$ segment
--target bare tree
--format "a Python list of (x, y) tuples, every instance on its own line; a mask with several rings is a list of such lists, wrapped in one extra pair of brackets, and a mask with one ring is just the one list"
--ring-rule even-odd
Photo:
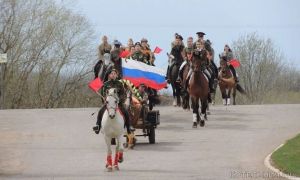
[[(82, 93), (86, 90), (87, 79), (90, 75), (90, 71), (92, 66), (92, 60), (96, 58), (94, 39), (94, 33), (88, 21), (83, 16), (73, 13), (62, 5), (58, 5), (52, 0), (47, 1), (39, 0), (0, 0), (0, 50), (8, 54), (8, 62), (5, 74), (5, 81), (6, 101), (5, 105), (7, 108), (38, 107), (52, 108), (53, 107), (65, 107), (65, 102), (70, 106), (77, 106), (75, 103), (81, 98), (87, 95)], [(76, 94), (75, 98), (69, 94)]]
[(240, 100), (246, 103), (264, 103), (267, 97), (274, 96), (272, 97), (276, 98), (277, 94), (284, 91), (288, 91), (299, 88), (299, 73), (297, 69), (293, 68), (285, 61), (283, 56), (280, 51), (276, 49), (274, 45), (270, 39), (266, 39), (259, 37), (256, 33), (252, 33), (245, 36), (241, 37), (233, 43), (233, 50), (237, 59), (239, 59), (241, 63), (241, 67), (237, 69), (241, 83), (245, 86), (245, 89), (249, 95), (247, 100), (240, 97)]

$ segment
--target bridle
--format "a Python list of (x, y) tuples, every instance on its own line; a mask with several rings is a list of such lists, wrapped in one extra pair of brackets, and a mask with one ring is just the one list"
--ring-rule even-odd
[[(106, 108), (106, 109), (108, 112), (110, 114), (111, 111), (115, 112), (111, 115), (109, 115), (111, 117), (109, 118), (114, 118), (115, 115), (118, 108), (119, 100), (118, 96), (114, 95), (109, 95), (111, 94), (107, 95), (105, 104)], [(110, 97), (111, 97), (113, 98), (115, 103), (114, 106), (110, 105), (108, 101), (106, 100)]]

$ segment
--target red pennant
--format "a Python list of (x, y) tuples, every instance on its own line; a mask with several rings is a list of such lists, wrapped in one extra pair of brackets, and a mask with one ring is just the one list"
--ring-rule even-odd
[(122, 51), (119, 55), (119, 57), (124, 58), (129, 57), (127, 56), (131, 53), (129, 52), (131, 51), (126, 50)]
[(229, 62), (234, 68), (239, 67), (241, 65), (239, 61), (240, 60), (235, 59), (231, 59)]
[(103, 86), (103, 82), (102, 81), (99, 77), (93, 80), (88, 84), (89, 88), (96, 92)]
[(156, 48), (155, 48), (153, 53), (159, 54), (162, 50), (162, 49), (156, 46)]

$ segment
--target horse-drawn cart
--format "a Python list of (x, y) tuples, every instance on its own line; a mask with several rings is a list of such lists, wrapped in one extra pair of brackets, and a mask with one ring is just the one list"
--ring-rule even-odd
[[(131, 122), (132, 126), (137, 130), (131, 134), (127, 136), (127, 145), (132, 148), (135, 145), (136, 141), (136, 136), (142, 136), (147, 137), (148, 135), (149, 143), (151, 144), (155, 144), (155, 131), (156, 127), (160, 124), (160, 115), (158, 110), (149, 110), (149, 108), (147, 104), (142, 104), (137, 98), (133, 97), (132, 98), (132, 102), (129, 108), (129, 113), (131, 117)], [(137, 131), (142, 130), (142, 133), (138, 134), (139, 132)]]

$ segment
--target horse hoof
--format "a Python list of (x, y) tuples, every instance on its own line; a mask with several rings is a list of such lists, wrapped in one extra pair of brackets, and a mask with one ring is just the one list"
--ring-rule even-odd
[(200, 126), (203, 127), (204, 127), (205, 123), (205, 121), (203, 120), (200, 121)]
[(193, 122), (193, 126), (191, 127), (196, 128), (197, 128), (197, 122)]
[(115, 164), (114, 169), (118, 171), (120, 170), (117, 164), (116, 166)]
[(112, 166), (108, 165), (106, 165), (106, 168), (108, 172), (112, 172), (113, 168), (112, 170)]

